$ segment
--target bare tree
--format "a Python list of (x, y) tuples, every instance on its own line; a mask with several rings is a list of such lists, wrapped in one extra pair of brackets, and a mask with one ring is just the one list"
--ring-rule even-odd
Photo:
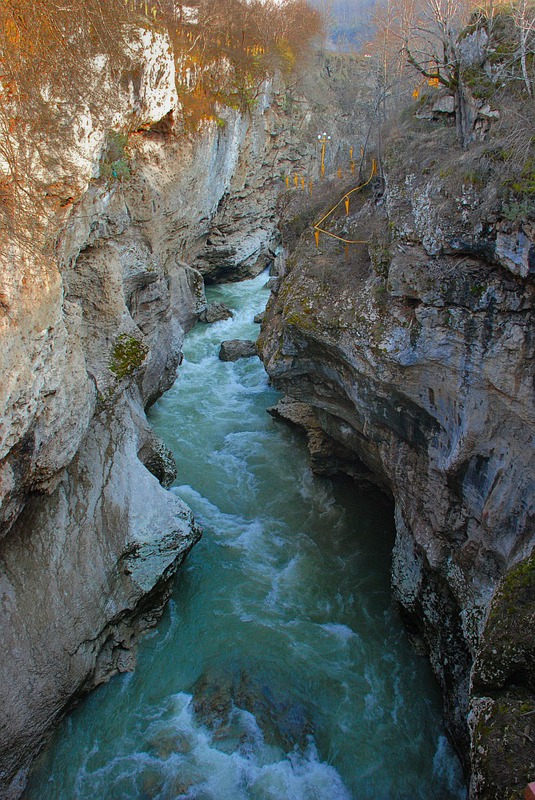
[(533, 98), (533, 78), (529, 76), (528, 65), (528, 59), (530, 55), (533, 62), (534, 46), (535, 20), (535, 8), (533, 3), (528, 3), (528, 0), (518, 0), (518, 2), (511, 2), (510, 6), (512, 15), (518, 32), (518, 45), (521, 70), (526, 90), (529, 96)]
[(462, 49), (460, 45), (459, 35), (468, 22), (472, 8), (468, 0), (425, 0), (424, 5), (418, 10), (404, 43), (404, 49), (408, 63), (424, 77), (442, 86), (453, 96), (457, 135), (462, 147), (466, 147), (471, 140), (474, 120), (470, 96), (462, 79)]

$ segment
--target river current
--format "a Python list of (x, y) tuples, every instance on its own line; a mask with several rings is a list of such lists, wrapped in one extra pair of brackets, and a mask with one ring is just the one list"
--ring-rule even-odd
[(208, 326), (199, 324), (185, 339), (185, 358), (176, 384), (149, 412), (152, 425), (174, 453), (179, 476), (172, 489), (190, 505), (205, 533), (179, 572), (173, 596), (159, 626), (141, 641), (136, 672), (119, 676), (84, 699), (64, 721), (35, 768), (25, 797), (29, 800), (422, 800), (461, 800), (465, 795), (459, 764), (446, 739), (441, 719), (440, 697), (427, 661), (411, 649), (391, 598), (389, 574), (393, 535), (392, 509), (380, 494), (360, 494), (351, 483), (312, 476), (302, 436), (265, 412), (278, 398), (257, 358), (224, 363), (216, 357), (222, 339), (256, 337), (259, 329), (252, 319), (266, 304), (265, 274), (254, 280), (208, 289), (209, 300), (224, 300), (234, 311), (234, 318)]

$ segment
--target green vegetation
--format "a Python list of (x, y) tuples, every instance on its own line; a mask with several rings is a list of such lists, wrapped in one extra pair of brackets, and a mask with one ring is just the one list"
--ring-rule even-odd
[(503, 204), (502, 211), (504, 218), (511, 222), (519, 222), (531, 218), (531, 219), (535, 218), (535, 201), (526, 199), (521, 201), (512, 200)]
[(490, 688), (495, 689), (507, 686), (513, 676), (515, 685), (519, 686), (523, 685), (533, 689), (535, 685), (535, 668), (533, 658), (533, 641), (524, 634), (529, 628), (535, 609), (535, 553), (510, 570), (502, 580), (493, 599), (483, 637), (481, 650), (476, 667), (475, 679), (476, 683), (482, 682), (486, 691)]
[(535, 553), (510, 571), (505, 578), (500, 590), (504, 600), (510, 600), (518, 602), (535, 601)]
[(462, 178), (462, 182), (470, 185), (477, 189), (481, 189), (485, 186), (485, 182), (486, 176), (483, 170), (479, 169), (472, 169), (464, 174)]
[(390, 265), (392, 258), (389, 245), (385, 242), (374, 241), (369, 244), (369, 254), (374, 271), (380, 278), (387, 278)]
[(525, 162), (523, 166), (516, 168), (516, 175), (507, 178), (504, 185), (507, 199), (503, 201), (502, 211), (504, 218), (512, 222), (516, 222), (535, 218), (535, 157), (530, 157)]
[(110, 371), (114, 373), (119, 380), (132, 374), (144, 361), (148, 352), (148, 348), (143, 342), (132, 336), (124, 333), (119, 335), (113, 348), (111, 362), (109, 366)]
[(116, 132), (110, 132), (108, 138), (106, 147), (101, 157), (99, 175), (102, 178), (106, 180), (116, 180), (121, 181), (130, 178), (130, 171), (129, 160), (125, 150), (128, 140), (128, 135)]
[(533, 757), (530, 716), (524, 716), (533, 712), (533, 704), (527, 700), (525, 690), (510, 689), (491, 700), (487, 698), (487, 705), (481, 712), (474, 731), (474, 761), (475, 773), (483, 779), (480, 796), (486, 800), (500, 796), (505, 800), (520, 800), (526, 785), (531, 779), (535, 765)]
[(516, 179), (511, 182), (511, 187), (514, 192), (523, 195), (535, 195), (535, 158), (531, 157), (525, 163), (521, 172)]
[[(501, 798), (520, 797), (524, 786), (532, 778), (535, 762), (532, 739), (535, 679), (534, 647), (531, 632), (535, 607), (535, 553), (509, 570), (501, 581), (491, 605), (490, 612), (474, 667), (473, 679), (476, 695), (486, 698), (486, 705), (477, 722), (474, 740), (475, 773), (480, 772), (489, 787), (499, 787)], [(493, 797), (498, 795), (482, 793), (482, 797)]]
[(474, 97), (484, 100), (491, 100), (496, 93), (497, 88), (494, 82), (484, 70), (480, 67), (467, 67), (462, 70), (462, 79), (465, 85), (469, 87)]
[(473, 284), (470, 288), (470, 294), (477, 299), (480, 299), (484, 293), (487, 287), (482, 284)]

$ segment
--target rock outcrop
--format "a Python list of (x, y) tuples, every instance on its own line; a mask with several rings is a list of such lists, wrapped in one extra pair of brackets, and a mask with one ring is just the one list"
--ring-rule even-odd
[[(67, 707), (84, 693), (116, 672), (133, 668), (137, 636), (156, 621), (171, 590), (172, 577), (200, 534), (188, 508), (159, 484), (168, 485), (174, 478), (172, 458), (146, 422), (144, 409), (174, 382), (184, 332), (193, 324), (204, 300), (202, 275), (179, 260), (171, 221), (153, 212), (165, 191), (165, 167), (160, 187), (148, 188), (154, 179), (146, 154), (160, 144), (140, 134), (132, 146), (131, 161), (139, 164), (130, 189), (120, 183), (97, 178), (108, 134), (88, 115), (62, 161), (63, 175), (49, 175), (56, 186), (69, 185), (69, 198), (50, 211), (47, 235), (54, 247), (48, 252), (21, 251), (14, 239), (3, 252), (4, 302), (0, 316), (1, 335), (0, 540), (1, 652), (0, 794), (7, 799), (20, 796), (31, 760)], [(142, 33), (138, 53), (139, 94), (133, 99), (128, 86), (102, 124), (129, 127), (133, 122), (150, 124), (176, 106), (173, 63), (163, 38)], [(144, 190), (150, 214), (136, 193)]]
[[(307, 429), (316, 461), (320, 451), (337, 468), (375, 482), (395, 497), (397, 536), (393, 556), (393, 589), (410, 631), (426, 650), (443, 691), (447, 724), (468, 769), (473, 768), (471, 797), (494, 799), (516, 796), (535, 773), (530, 723), (534, 688), (531, 655), (533, 632), (533, 575), (535, 439), (533, 310), (535, 293), (531, 263), (535, 249), (531, 226), (499, 219), (492, 185), (481, 197), (471, 183), (463, 185), (450, 167), (455, 158), (451, 131), (442, 128), (431, 140), (410, 138), (399, 131), (384, 173), (385, 195), (353, 200), (350, 217), (334, 215), (330, 230), (343, 238), (364, 240), (344, 251), (338, 242), (322, 234), (317, 248), (310, 224), (323, 215), (295, 202), (286, 208), (282, 230), (287, 259), (280, 261), (279, 287), (271, 296), (258, 345), (273, 384), (299, 405), (297, 421)], [(332, 441), (332, 456), (318, 440), (318, 429)], [(444, 138), (440, 168), (436, 167), (437, 136)], [(526, 623), (522, 633), (516, 629), (515, 615)], [(332, 194), (332, 182), (324, 190)]]
[(128, 391), (95, 413), (78, 451), (55, 490), (48, 495), (37, 494), (29, 499), (2, 546), (2, 689), (2, 797), (16, 797), (24, 787), (27, 770), (37, 748), (46, 739), (51, 725), (61, 716), (67, 704), (117, 672), (133, 669), (136, 637), (156, 622), (170, 593), (172, 577), (199, 534), (188, 508), (174, 495), (164, 490), (139, 459), (140, 452), (148, 459), (156, 454), (154, 435), (146, 423), (137, 392)]

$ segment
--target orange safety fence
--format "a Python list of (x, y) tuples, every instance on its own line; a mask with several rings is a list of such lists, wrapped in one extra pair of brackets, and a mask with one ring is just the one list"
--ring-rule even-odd
[(370, 183), (377, 171), (377, 167), (376, 160), (373, 158), (370, 176), (366, 182), (345, 193), (341, 200), (322, 217), (317, 223), (313, 225), (316, 246), (319, 246), (319, 237), (321, 233), (336, 239), (347, 244), (367, 244), (370, 240), (350, 240), (337, 235), (320, 227), (342, 204), (345, 203), (346, 211), (346, 216), (349, 212), (349, 198), (351, 194), (361, 190)]

